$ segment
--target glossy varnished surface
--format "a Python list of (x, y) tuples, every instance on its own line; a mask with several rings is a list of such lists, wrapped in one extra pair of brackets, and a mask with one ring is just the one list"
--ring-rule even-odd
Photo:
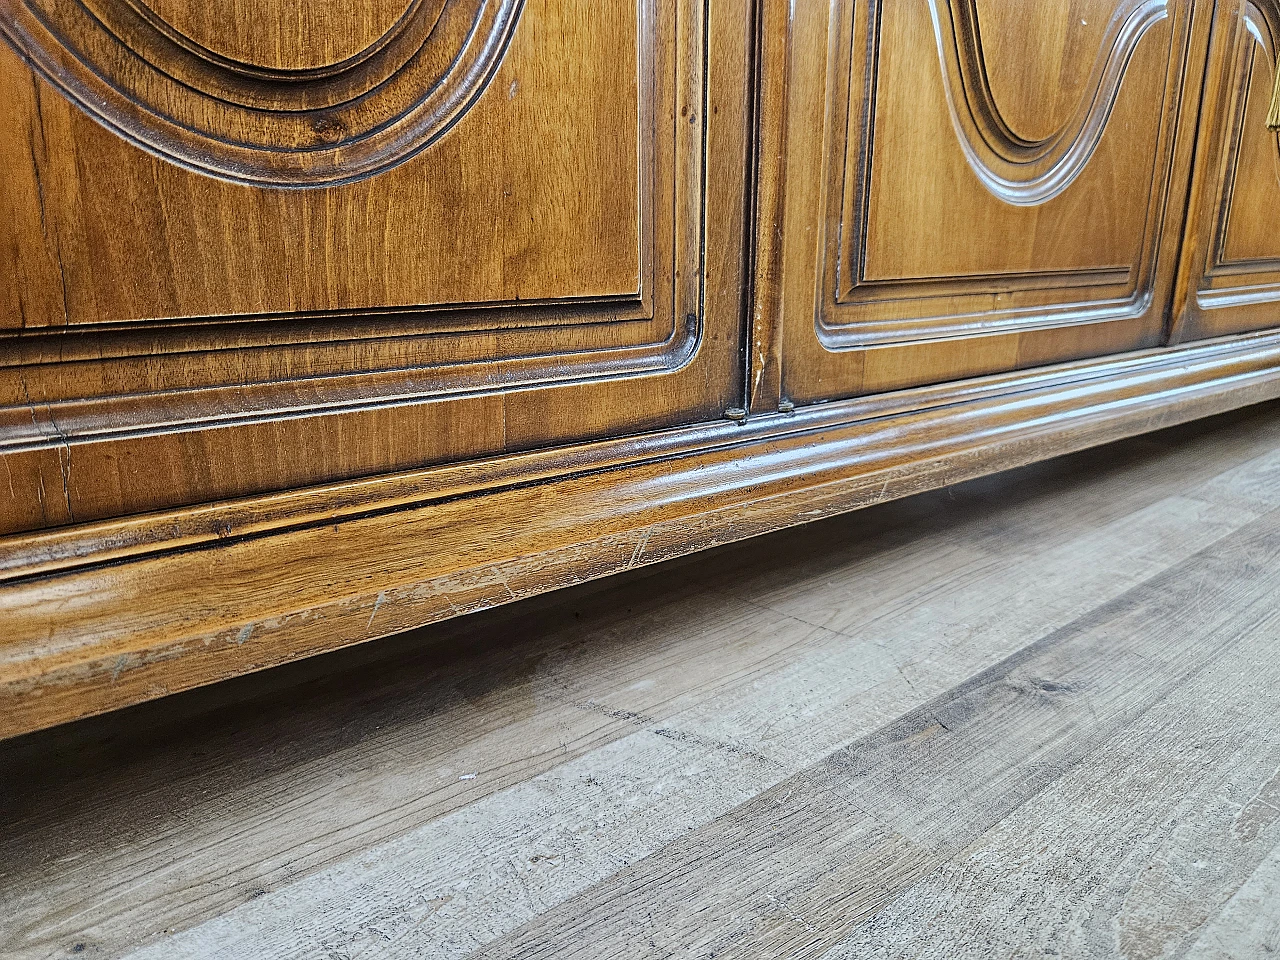
[(1255, 957), (1278, 949), (1280, 718), (1274, 650), (1280, 507), (1280, 413), (1274, 403), (911, 498), (577, 590), (0, 745), (0, 951), (9, 957), (306, 957), (903, 957)]
[(1189, 207), (1173, 338), (1185, 340), (1274, 326), (1280, 316), (1280, 233), (1274, 228), (1280, 207), (1280, 137), (1265, 125), (1275, 83), (1275, 67), (1280, 51), (1280, 5), (1271, 0), (1238, 0), (1220, 5), (1198, 134), (1200, 147)]
[(63, 536), (10, 538), (8, 580), (0, 586), (0, 609), (9, 632), (0, 645), (0, 736), (12, 735), (144, 700), (773, 530), (1280, 395), (1280, 335), (1267, 334), (1109, 360), (1046, 368), (1035, 376), (1011, 375), (811, 408), (737, 425), (730, 422), (519, 458), (483, 460), (446, 471), (414, 472), (348, 484), (72, 529)]
[[(640, 18), (635, 0), (596, 4), (590, 9), (532, 0), (515, 20), (499, 73), (477, 90), (449, 137), (359, 183), (292, 190), (264, 189), (159, 160), (81, 109), (7, 45), (0, 56), (0, 82), (11, 94), (3, 118), (3, 139), (10, 144), (11, 205), (0, 238), (23, 256), (3, 274), (7, 302), (2, 326), (23, 329), (188, 318), (633, 295), (641, 282), (642, 210), (654, 185), (639, 155), (641, 128), (663, 91), (653, 86), (655, 44), (672, 45), (674, 37), (642, 34), (658, 27), (653, 6)], [(243, 96), (278, 151), (306, 146), (290, 140), (289, 120), (304, 104), (290, 104), (274, 117), (266, 92)], [(350, 36), (361, 32), (335, 12), (331, 23), (288, 46), (297, 56), (324, 59), (328, 31)], [(20, 269), (31, 285), (65, 292), (49, 310), (12, 277)], [(23, 7), (43, 5), (35, 0), (5, 0), (5, 22), (22, 38)], [(283, 23), (288, 4), (267, 4), (244, 17)], [(238, 46), (232, 22), (208, 8), (204, 13), (220, 23), (228, 47)], [(190, 31), (182, 11), (206, 5), (154, 4)], [(450, 3), (413, 3), (430, 25)], [(68, 46), (80, 38), (66, 14), (54, 21)], [(178, 89), (155, 108), (180, 116)], [(288, 91), (321, 81), (304, 75), (281, 83)], [(301, 7), (287, 22), (301, 26)], [(317, 105), (338, 96), (315, 94)], [(129, 5), (107, 0), (107, 9)]]
[(1280, 335), (1272, 249), (1280, 154), (1262, 119), (1280, 22), (1274, 0), (885, 0), (716, 0), (390, 0), (343, 6), (304, 0), (0, 0), (0, 492), (0, 739), (656, 562), (1280, 395)]
[[(13, 481), (13, 495), (0, 501), (0, 532), (45, 528), (719, 417), (742, 394), (739, 366), (746, 202), (749, 18), (743, 3), (704, 9), (671, 0), (598, 3), (480, 0), (416, 3), (407, 30), (428, 31), (424, 49), (474, 20), (467, 43), (497, 30), (495, 63), (461, 99), (450, 99), (439, 130), (370, 168), (337, 169), (331, 182), (264, 183), (239, 173), (182, 153), (235, 139), (264, 139), (272, 164), (308, 146), (290, 126), (303, 117), (333, 135), (336, 154), (297, 175), (360, 160), (362, 123), (375, 139), (395, 126), (376, 122), (377, 97), (430, 96), (435, 87), (412, 76), (374, 84), (385, 47), (331, 77), (306, 73), (308, 59), (332, 57), (303, 16), (289, 45), (298, 74), (274, 79), (243, 75), (249, 66), (219, 65), (205, 104), (164, 57), (210, 58), (165, 40), (146, 50), (161, 80), (147, 81), (131, 52), (100, 43), (78, 4), (55, 4), (52, 35), (36, 37), (44, 0), (8, 0), (0, 6), (0, 29), (18, 49), (0, 45), (0, 251), (0, 466)], [(112, 95), (128, 95), (142, 126), (161, 115), (214, 123), (233, 78), (249, 116), (226, 120), (228, 131), (184, 128), (159, 136), (92, 113), (96, 87), (77, 100), (74, 70), (112, 79)], [(187, 30), (202, 32), (184, 4), (159, 4)], [(134, 17), (140, 4), (103, 0), (104, 16)], [(336, 10), (327, 28), (363, 37), (377, 24), (342, 25)], [(31, 45), (74, 62), (55, 71)], [(150, 33), (125, 33), (109, 43), (140, 46)], [(265, 54), (242, 49), (246, 61), (270, 63)], [(264, 4), (258, 15), (282, 17), (279, 5)], [(349, 105), (306, 110), (311, 99)]]
[(786, 162), (761, 165), (761, 190), (783, 198), (768, 209), (758, 242), (781, 252), (764, 294), (780, 304), (780, 331), (769, 334), (770, 351), (755, 357), (760, 389), (778, 390), (783, 401), (799, 402), (878, 391), (1153, 345), (1163, 340), (1195, 132), (1196, 107), (1211, 19), (1210, 5), (1137, 0), (1005, 4), (922, 0), (899, 3), (770, 4), (786, 28), (763, 35), (766, 108), (760, 113), (759, 150), (770, 159), (780, 150)]

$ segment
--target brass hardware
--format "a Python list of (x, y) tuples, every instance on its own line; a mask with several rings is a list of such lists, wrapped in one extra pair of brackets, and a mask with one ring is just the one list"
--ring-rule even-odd
[(1273, 94), (1267, 119), (1267, 125), (1270, 130), (1276, 131), (1280, 131), (1280, 59), (1278, 59), (1275, 70), (1275, 84)]

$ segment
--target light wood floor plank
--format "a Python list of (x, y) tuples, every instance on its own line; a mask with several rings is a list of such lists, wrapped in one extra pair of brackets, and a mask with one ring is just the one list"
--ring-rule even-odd
[[(491, 958), (687, 956), (819, 956), (868, 921), (1216, 662), (1249, 646), (1249, 664), (1271, 649), (1280, 621), (1274, 595), (1280, 584), (1280, 512), (1276, 512), (994, 667), (871, 736), (773, 788), (741, 807), (481, 950), (477, 955)], [(975, 956), (994, 945), (970, 938)], [(935, 926), (932, 943), (946, 943)]]
[(1243, 885), (1234, 894), (1221, 911), (1202, 931), (1185, 955), (1187, 960), (1271, 960), (1280, 953), (1280, 871), (1280, 845), (1276, 845)]
[[(1266, 871), (1255, 874), (1280, 840), (1280, 712), (1258, 707), (1273, 701), (1280, 682), (1275, 603), (1267, 597), (1255, 608), (1264, 618), (1218, 651), (1199, 673), (1180, 684), (1049, 787), (999, 821), (963, 851), (897, 899), (824, 957), (834, 960), (858, 958), (957, 958), (1036, 956), (1140, 958), (1182, 956), (1202, 926), (1218, 914), (1242, 885), (1266, 892)], [(1236, 949), (1268, 942), (1261, 924), (1280, 920), (1280, 901), (1269, 911), (1263, 909), (1257, 930), (1235, 922), (1243, 912), (1237, 908), (1218, 927), (1233, 932)], [(1163, 644), (1163, 631), (1197, 631), (1195, 606), (1181, 625), (1159, 619), (1146, 629)], [(1255, 899), (1246, 893), (1236, 902), (1247, 905)]]
[(1280, 506), (1280, 421), (1264, 408), (895, 503), (800, 531), (667, 565), (651, 575), (582, 590), (171, 701), (0, 746), (0, 953), (17, 957), (63, 956), (80, 944), (93, 955), (192, 956), (459, 956), (530, 924), (805, 769)]

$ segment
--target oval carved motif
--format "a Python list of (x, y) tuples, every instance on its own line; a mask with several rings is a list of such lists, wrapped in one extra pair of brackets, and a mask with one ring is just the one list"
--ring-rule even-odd
[(1044, 203), (1064, 191), (1084, 169), (1099, 144), (1133, 53), (1146, 31), (1169, 15), (1168, 0), (1123, 0), (1109, 21), (1084, 88), (1086, 92), (1066, 123), (1045, 138), (1030, 140), (1018, 136), (998, 108), (985, 67), (975, 0), (929, 0), (947, 102), (955, 131), (971, 168), (989, 191), (1009, 204), (1028, 206)]
[(335, 3), (330, 0), (141, 0), (163, 28), (170, 28), (196, 49), (231, 62), (268, 70), (293, 71), (331, 68), (351, 60), (377, 45), (413, 7), (413, 0), (362, 0), (358, 3)]
[[(176, 4), (141, 0), (0, 0), (0, 30), (54, 85), (89, 114), (139, 146), (189, 168), (234, 181), (285, 187), (319, 186), (361, 179), (402, 162), (431, 144), (458, 120), (484, 89), (500, 62), (524, 0), (402, 0), (397, 16), (384, 15), (394, 4), (383, 3), (385, 28), (355, 52), (336, 43), (325, 50), (276, 50), (270, 55), (228, 33), (215, 51), (205, 36), (159, 16)], [(278, 2), (262, 4), (267, 11), (280, 6)]]

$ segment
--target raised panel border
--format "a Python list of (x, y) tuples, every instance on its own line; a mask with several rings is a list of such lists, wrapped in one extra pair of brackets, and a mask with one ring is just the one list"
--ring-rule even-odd
[[(956, 18), (937, 16), (944, 6), (966, 8), (971, 0), (929, 0), (935, 17), (937, 43), (957, 140), (969, 147), (971, 165), (992, 170), (987, 189), (1013, 203), (1043, 202), (1062, 190), (1087, 160), (1104, 131), (1107, 101), (1119, 90), (1128, 56), (1152, 24), (1172, 16), (1171, 45), (1156, 167), (1147, 206), (1142, 253), (1135, 267), (1118, 265), (1068, 273), (1042, 271), (898, 281), (868, 281), (859, 271), (874, 122), (879, 36), (876, 17), (882, 1), (833, 3), (827, 128), (829, 157), (843, 157), (843, 163), (829, 164), (827, 223), (841, 225), (825, 231), (815, 327), (820, 344), (832, 351), (950, 338), (1012, 333), (1131, 319), (1146, 314), (1155, 297), (1156, 257), (1166, 215), (1166, 190), (1175, 166), (1174, 131), (1183, 93), (1182, 76), (1190, 42), (1189, 17), (1181, 5), (1130, 0), (1106, 38), (1129, 52), (1109, 50), (1094, 67), (1091, 81), (1100, 99), (1045, 144), (1020, 144), (1007, 130), (1001, 138), (998, 119), (973, 106), (961, 110), (959, 100), (976, 82), (963, 54), (949, 55), (944, 27)], [(880, 300), (921, 303), (921, 316), (886, 319), (868, 318), (861, 307)], [(1025, 184), (993, 174), (1006, 167), (1012, 169), (1020, 158), (1030, 163)], [(987, 293), (1014, 294), (1015, 305), (993, 312)], [(967, 60), (980, 58), (970, 50)]]
[[(1211, 134), (1226, 147), (1222, 152), (1212, 239), (1212, 253), (1202, 273), (1196, 294), (1197, 304), (1205, 310), (1280, 300), (1280, 258), (1231, 260), (1225, 254), (1226, 233), (1234, 200), (1234, 191), (1247, 109), (1252, 91), (1236, 83), (1225, 88), (1226, 108), (1222, 114), (1223, 127)], [(1259, 48), (1266, 54), (1266, 69), (1274, 71), (1280, 45), (1280, 5), (1270, 0), (1246, 0), (1241, 16), (1242, 29), (1237, 29), (1228, 63), (1233, 65), (1232, 77), (1252, 77), (1257, 68)], [(1280, 135), (1276, 135), (1277, 169), (1280, 172)]]
[(784, 527), (1275, 397), (1280, 396), (1280, 332), (1079, 362), (752, 418), (745, 424), (720, 423), (186, 509), (0, 540), (0, 610), (8, 627), (0, 647), (0, 737), (14, 735)]
[[(696, 356), (704, 338), (703, 277), (706, 209), (707, 9), (704, 4), (678, 5), (670, 0), (639, 0), (641, 104), (640, 108), (642, 172), (641, 284), (634, 296), (493, 304), (448, 304), (378, 311), (194, 318), (0, 334), (0, 456), (29, 455), (74, 444), (258, 423), (277, 417), (297, 418), (482, 394), (651, 375), (679, 371)], [(565, 329), (583, 330), (593, 347), (566, 352), (556, 341)], [(101, 388), (68, 392), (67, 384), (96, 383)], [(280, 369), (301, 366), (304, 373), (281, 380)], [(671, 37), (671, 57), (662, 55), (663, 37)], [(669, 263), (655, 255), (666, 246), (673, 252)], [(201, 368), (202, 357), (217, 361)], [(81, 375), (65, 376), (74, 365)]]

